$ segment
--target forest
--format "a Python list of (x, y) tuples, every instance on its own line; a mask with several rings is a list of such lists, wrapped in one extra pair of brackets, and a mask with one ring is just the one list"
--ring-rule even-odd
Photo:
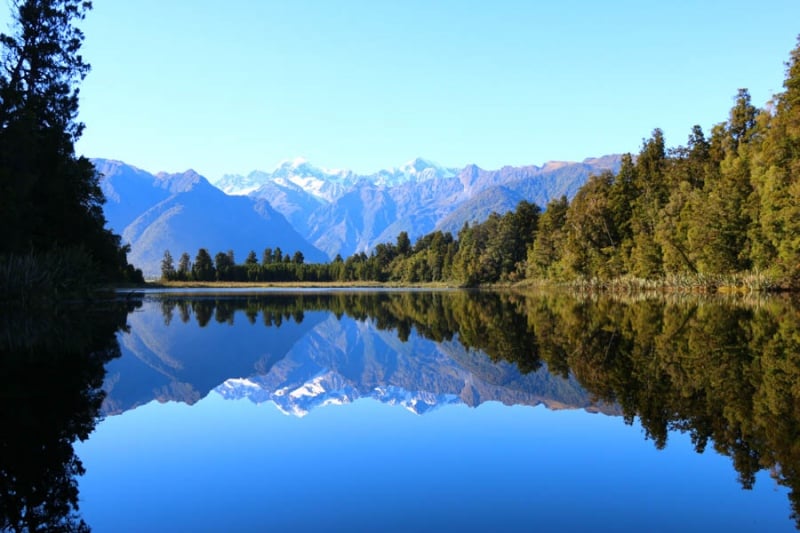
[(168, 280), (440, 282), (469, 286), (507, 282), (571, 282), (589, 286), (627, 288), (660, 286), (697, 287), (737, 286), (753, 289), (798, 289), (800, 283), (800, 47), (799, 43), (788, 60), (784, 88), (761, 110), (753, 105), (748, 89), (739, 89), (727, 119), (713, 126), (708, 134), (696, 124), (689, 133), (686, 145), (667, 148), (662, 130), (655, 129), (637, 154), (624, 154), (619, 172), (591, 176), (570, 202), (566, 197), (551, 200), (543, 209), (523, 200), (515, 210), (502, 215), (494, 213), (481, 223), (465, 224), (456, 237), (436, 230), (412, 243), (404, 231), (394, 243), (379, 244), (369, 255), (363, 252), (325, 264), (304, 264), (301, 257), (289, 257), (266, 248), (259, 263), (254, 250), (242, 265), (235, 264), (232, 253), (218, 254), (214, 265), (207, 250), (201, 249), (192, 267), (185, 252), (177, 269), (166, 251), (161, 276)]

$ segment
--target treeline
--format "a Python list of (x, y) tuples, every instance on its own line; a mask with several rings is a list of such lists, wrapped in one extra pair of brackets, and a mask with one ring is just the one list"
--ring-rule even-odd
[[(452, 235), (436, 232), (419, 240), (416, 246), (412, 247), (407, 232), (401, 232), (396, 244), (379, 244), (369, 256), (363, 252), (355, 254), (345, 259), (338, 255), (330, 263), (306, 263), (302, 252), (284, 253), (280, 247), (263, 249), (260, 260), (255, 251), (251, 250), (243, 263), (236, 263), (233, 251), (219, 252), (212, 258), (207, 248), (200, 248), (192, 261), (188, 252), (183, 252), (176, 262), (170, 251), (166, 250), (161, 262), (161, 279), (169, 281), (296, 282), (388, 281), (392, 280), (415, 281), (433, 281), (448, 280), (452, 258), (457, 248)], [(411, 277), (404, 275), (407, 269), (406, 260), (417, 275)]]
[(212, 258), (207, 248), (200, 248), (192, 261), (188, 252), (183, 252), (176, 263), (169, 250), (165, 251), (161, 264), (161, 279), (168, 281), (221, 281), (244, 282), (305, 281), (334, 281), (342, 279), (341, 273), (345, 264), (340, 257), (330, 264), (306, 264), (302, 252), (297, 251), (292, 254), (286, 254), (279, 248), (268, 248), (264, 249), (260, 262), (255, 251), (251, 251), (243, 263), (237, 264), (232, 250), (218, 253)]
[(292, 257), (269, 258), (268, 248), (260, 264), (253, 251), (243, 265), (235, 265), (232, 254), (218, 254), (213, 265), (207, 252), (198, 255), (190, 269), (186, 255), (175, 270), (166, 259), (162, 273), (165, 279), (252, 281), (353, 281), (446, 282), (469, 286), (504, 281), (536, 280), (592, 282), (666, 280), (671, 284), (712, 284), (725, 279), (760, 287), (800, 287), (800, 45), (791, 52), (783, 91), (763, 110), (752, 105), (749, 91), (740, 88), (727, 120), (714, 126), (707, 136), (700, 126), (693, 126), (686, 145), (667, 149), (662, 130), (656, 129), (637, 154), (624, 154), (618, 173), (606, 172), (589, 178), (570, 203), (563, 197), (550, 201), (544, 210), (523, 200), (514, 211), (501, 215), (493, 214), (481, 224), (465, 224), (456, 237), (436, 230), (412, 244), (404, 231), (395, 242), (380, 244), (368, 255), (362, 252), (325, 264), (306, 265)]

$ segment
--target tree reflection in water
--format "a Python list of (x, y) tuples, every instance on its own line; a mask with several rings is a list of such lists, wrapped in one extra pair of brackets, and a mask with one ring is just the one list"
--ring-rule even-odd
[[(371, 322), (380, 329), (393, 331), (404, 341), (413, 333), (437, 342), (456, 340), (474, 354), (485, 353), (491, 361), (513, 361), (523, 373), (546, 367), (551, 373), (574, 377), (598, 401), (617, 404), (628, 424), (639, 418), (648, 438), (660, 449), (668, 444), (670, 431), (688, 432), (698, 453), (710, 446), (732, 460), (744, 489), (753, 485), (757, 471), (768, 470), (777, 482), (788, 487), (795, 521), (800, 505), (800, 308), (793, 298), (754, 299), (677, 297), (627, 299), (601, 296), (579, 297), (563, 293), (528, 294), (476, 292), (361, 292), (341, 292), (193, 297), (165, 294), (157, 295), (165, 323), (196, 321), (199, 327), (244, 320), (261, 328), (303, 322), (305, 313), (320, 310)], [(87, 530), (78, 513), (77, 477), (84, 470), (71, 445), (77, 439), (86, 439), (97, 421), (105, 363), (120, 354), (115, 332), (125, 327), (126, 306), (108, 303), (101, 308), (52, 309), (31, 318), (5, 310), (0, 318), (0, 371), (3, 399), (0, 409), (0, 528), (8, 530)]]
[[(522, 372), (533, 372), (545, 364), (550, 372), (564, 376), (573, 375), (596, 400), (619, 405), (627, 424), (639, 418), (648, 438), (659, 448), (666, 447), (670, 431), (687, 432), (700, 454), (710, 444), (721, 454), (731, 457), (743, 488), (751, 488), (759, 471), (767, 469), (778, 483), (789, 487), (793, 518), (797, 521), (800, 508), (800, 324), (800, 308), (796, 299), (785, 297), (747, 299), (732, 297), (644, 297), (628, 299), (608, 296), (582, 297), (564, 293), (528, 294), (523, 293), (457, 292), (352, 292), (288, 295), (216, 300), (212, 298), (191, 305), (199, 325), (204, 325), (215, 310), (216, 321), (232, 321), (235, 310), (244, 310), (251, 323), (260, 312), (266, 325), (280, 325), (282, 319), (302, 320), (302, 312), (321, 309), (362, 320), (371, 319), (379, 329), (393, 330), (405, 341), (413, 328), (421, 336), (438, 342), (455, 338), (466, 347), (484, 352), (493, 360), (514, 362)], [(166, 320), (177, 307), (183, 321), (190, 319), (185, 302), (167, 297), (162, 302)]]
[(105, 373), (103, 364), (120, 354), (115, 332), (124, 327), (131, 306), (110, 302), (102, 305), (57, 307), (25, 312), (6, 307), (0, 312), (0, 430), (0, 530), (19, 531), (88, 531), (88, 527), (78, 514), (78, 485), (76, 477), (84, 473), (83, 465), (72, 449), (75, 439), (87, 439), (95, 426), (103, 396), (101, 389)]

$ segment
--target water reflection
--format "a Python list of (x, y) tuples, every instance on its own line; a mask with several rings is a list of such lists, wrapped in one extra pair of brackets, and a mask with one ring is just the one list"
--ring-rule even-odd
[[(800, 306), (792, 299), (574, 297), (567, 294), (502, 294), (479, 292), (340, 292), (227, 295), (151, 294), (127, 318), (129, 329), (113, 337), (125, 325), (127, 308), (116, 306), (45, 313), (33, 320), (6, 313), (1, 324), (3, 391), (0, 514), (2, 529), (85, 529), (77, 513), (77, 476), (84, 470), (71, 445), (93, 431), (98, 414), (116, 415), (156, 400), (193, 404), (212, 393), (217, 397), (269, 401), (289, 415), (304, 416), (318, 407), (366, 398), (402, 406), (418, 414), (456, 403), (474, 406), (491, 400), (510, 405), (545, 405), (552, 409), (573, 408), (619, 415), (628, 423), (638, 420), (656, 448), (664, 448), (677, 431), (687, 434), (698, 453), (709, 447), (730, 458), (743, 488), (751, 488), (760, 470), (788, 488), (793, 520), (797, 520), (800, 454)], [(97, 390), (102, 381), (106, 398)]]
[[(790, 488), (793, 517), (797, 519), (800, 418), (800, 315), (794, 300), (774, 298), (763, 300), (676, 298), (579, 298), (564, 294), (531, 295), (455, 292), (341, 292), (238, 297), (212, 296), (189, 300), (165, 294), (151, 302), (160, 312), (132, 316), (133, 334), (122, 341), (138, 360), (156, 371), (145, 385), (139, 372), (132, 392), (125, 358), (110, 365), (108, 412), (119, 412), (152, 399), (194, 402), (214, 388), (225, 397), (274, 402), (283, 411), (302, 416), (316, 406), (350, 401), (361, 396), (398, 404), (420, 413), (450, 402), (476, 405), (484, 401), (590, 409), (622, 414), (628, 424), (638, 418), (657, 448), (666, 446), (670, 431), (688, 432), (698, 453), (711, 443), (716, 451), (731, 458), (743, 488), (752, 487), (757, 471), (768, 470), (777, 482)], [(199, 336), (197, 326), (208, 331)]]
[(4, 307), (0, 313), (0, 388), (2, 395), (0, 406), (0, 530), (21, 531), (87, 531), (88, 527), (78, 514), (78, 486), (76, 477), (84, 473), (82, 462), (74, 453), (73, 442), (86, 439), (95, 427), (103, 397), (104, 364), (120, 354), (115, 332), (124, 327), (130, 306), (107, 302), (101, 306), (62, 306), (39, 310), (35, 313)]
[(409, 292), (351, 292), (240, 297), (207, 297), (187, 301), (169, 294), (145, 303), (144, 311), (130, 317), (132, 333), (121, 338), (124, 350), (132, 355), (108, 365), (106, 414), (119, 413), (154, 400), (194, 403), (214, 389), (227, 398), (247, 397), (258, 403), (270, 400), (287, 413), (301, 416), (317, 406), (369, 397), (421, 413), (451, 402), (475, 406), (486, 401), (500, 401), (508, 405), (537, 405), (543, 403), (552, 408), (580, 408), (617, 414), (616, 406), (592, 400), (571, 375), (555, 376), (543, 368), (537, 354), (535, 339), (517, 303), (493, 294)]
[(716, 451), (731, 458), (744, 488), (751, 488), (757, 472), (765, 468), (779, 484), (789, 487), (794, 520), (798, 520), (800, 449), (797, 445), (800, 428), (800, 317), (796, 302), (786, 299), (743, 301), (735, 299), (648, 299), (632, 302), (604, 298), (577, 300), (563, 296), (528, 300), (525, 307), (542, 356), (552, 369), (572, 372), (590, 393), (608, 402), (618, 402), (628, 423), (636, 416), (659, 449), (666, 445), (670, 431), (688, 432), (697, 451), (702, 453), (710, 441)]

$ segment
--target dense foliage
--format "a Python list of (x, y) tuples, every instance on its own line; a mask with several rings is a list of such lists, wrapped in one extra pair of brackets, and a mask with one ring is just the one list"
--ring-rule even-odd
[[(104, 198), (99, 186), (99, 176), (89, 159), (75, 156), (74, 144), (82, 133), (83, 125), (76, 120), (78, 112), (78, 83), (87, 74), (89, 67), (79, 53), (84, 34), (73, 23), (83, 19), (92, 3), (80, 0), (13, 0), (12, 4), (14, 35), (0, 34), (0, 184), (0, 224), (5, 230), (0, 233), (0, 264), (9, 268), (19, 263), (18, 256), (27, 255), (37, 258), (64, 251), (70, 257), (83, 255), (91, 269), (88, 279), (137, 280), (142, 276), (127, 263), (126, 248), (121, 246), (119, 237), (106, 229), (102, 206)], [(43, 259), (39, 270), (34, 268), (31, 274), (23, 271), (22, 276), (37, 275), (49, 264)]]

